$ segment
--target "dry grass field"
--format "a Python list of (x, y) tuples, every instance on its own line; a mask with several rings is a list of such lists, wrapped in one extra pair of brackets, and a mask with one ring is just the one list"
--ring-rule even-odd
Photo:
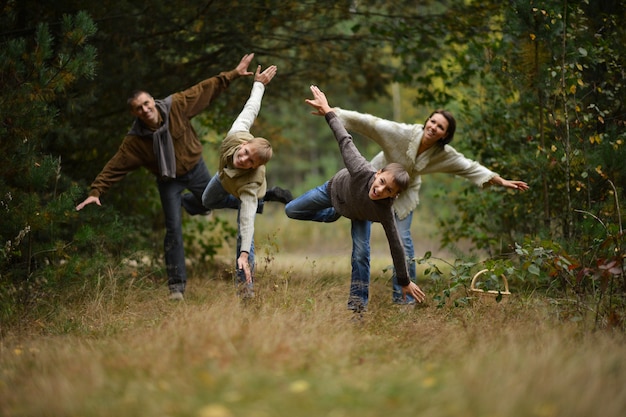
[(389, 273), (381, 270), (390, 263), (384, 242), (375, 236), (370, 309), (359, 321), (346, 308), (349, 279), (349, 240), (346, 221), (329, 226), (290, 221), (269, 214), (257, 224), (258, 259), (256, 298), (246, 303), (237, 298), (225, 267), (193, 272), (185, 302), (168, 302), (164, 282), (156, 283), (126, 266), (100, 272), (96, 287), (67, 301), (52, 314), (8, 331), (0, 344), (0, 415), (8, 417), (25, 416), (106, 416), (283, 417), (415, 416), (436, 417), (591, 417), (623, 417), (626, 411), (626, 342), (624, 334), (607, 330), (593, 331), (587, 320), (571, 321), (556, 312), (553, 301), (539, 296), (514, 293), (506, 303), (478, 302), (463, 308), (436, 308), (434, 301), (418, 307), (399, 307), (390, 303)]

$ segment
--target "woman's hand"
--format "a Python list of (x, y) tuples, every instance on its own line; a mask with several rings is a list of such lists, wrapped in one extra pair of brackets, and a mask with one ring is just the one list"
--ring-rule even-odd
[(489, 181), (490, 183), (499, 185), (506, 188), (514, 189), (522, 191), (525, 191), (529, 189), (529, 186), (523, 181), (519, 181), (515, 180), (513, 181), (504, 179), (498, 176), (496, 176)]
[(521, 181), (517, 181), (503, 180), (501, 185), (506, 188), (517, 189), (515, 190), (525, 191), (529, 189), (529, 187), (525, 182)]

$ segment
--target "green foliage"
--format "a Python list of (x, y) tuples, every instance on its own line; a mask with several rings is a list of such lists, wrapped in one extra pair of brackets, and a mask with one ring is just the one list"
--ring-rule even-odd
[[(430, 251), (420, 258), (415, 260), (418, 265), (427, 265), (424, 275), (430, 279), (430, 283), (435, 294), (434, 298), (439, 308), (449, 305), (460, 307), (468, 305), (473, 297), (468, 291), (470, 282), (478, 269), (486, 268), (488, 272), (482, 282), (482, 289), (489, 290), (502, 291), (500, 276), (504, 275), (517, 292), (525, 295), (535, 293), (558, 299), (571, 297), (573, 308), (582, 315), (587, 311), (593, 311), (595, 315), (595, 322), (597, 326), (623, 316), (624, 301), (623, 296), (626, 286), (626, 276), (623, 262), (626, 257), (624, 234), (622, 227), (608, 227), (599, 219), (587, 213), (603, 226), (606, 234), (605, 239), (595, 239), (590, 242), (588, 247), (582, 245), (587, 242), (579, 242), (573, 245), (576, 255), (567, 252), (566, 248), (551, 240), (539, 240), (528, 239), (522, 244), (515, 243), (514, 253), (505, 258), (493, 258), (480, 262), (458, 259), (453, 263), (432, 256)], [(502, 300), (500, 294), (496, 301)], [(442, 264), (447, 267), (442, 271)]]
[[(433, 298), (438, 308), (443, 308), (452, 300), (454, 306), (459, 307), (468, 305), (470, 298), (467, 292), (472, 277), (470, 273), (477, 263), (459, 260), (456, 260), (453, 264), (441, 259), (433, 257), (431, 252), (427, 251), (423, 257), (415, 259), (416, 265), (428, 265), (422, 274), (429, 278), (432, 289), (435, 293)], [(446, 272), (442, 271), (440, 265), (442, 262), (448, 267), (449, 279), (446, 275)], [(456, 292), (458, 295), (460, 290), (464, 291), (461, 296), (453, 297)]]
[(237, 235), (237, 229), (226, 220), (215, 215), (209, 221), (205, 217), (195, 218), (185, 223), (183, 230), (183, 234), (186, 256), (187, 257), (205, 266), (211, 264), (214, 260), (220, 248), (224, 247), (224, 245), (235, 240)]
[[(63, 16), (77, 7), (74, 1), (37, 2), (29, 0), (7, 2), (1, 15), (0, 86), (0, 149), (2, 156), (0, 191), (2, 238), (3, 273), (18, 264), (26, 274), (43, 261), (32, 254), (49, 254), (52, 248), (63, 248), (77, 230), (71, 208), (82, 187), (90, 183), (118, 146), (131, 121), (124, 104), (130, 90), (144, 88), (160, 98), (234, 66), (245, 52), (257, 53), (252, 66), (278, 64), (279, 74), (269, 87), (253, 133), (270, 138), (277, 152), (268, 167), (268, 183), (292, 188), (298, 194), (326, 180), (343, 165), (323, 119), (310, 116), (302, 100), (309, 95), (309, 84), (321, 85), (333, 105), (420, 124), (433, 107), (446, 107), (456, 114), (459, 125), (453, 146), (506, 178), (526, 180), (532, 191), (522, 194), (424, 178), (423, 205), (451, 205), (427, 211), (438, 218), (442, 245), (452, 249), (461, 238), (489, 257), (516, 256), (516, 242), (553, 242), (536, 246), (566, 253), (569, 263), (598, 272), (600, 264), (608, 274), (594, 285), (573, 286), (588, 293), (612, 284), (610, 271), (622, 264), (621, 249), (610, 255), (622, 238), (619, 197), (626, 191), (624, 88), (625, 1), (496, 1), (432, 0), (419, 2), (249, 1), (214, 2), (178, 1), (142, 3), (113, 0), (84, 4), (85, 13)], [(159, 202), (149, 174), (140, 171), (129, 176), (106, 196), (108, 204), (127, 218), (143, 217), (127, 230), (130, 239), (151, 238), (162, 226)], [(226, 93), (193, 122), (206, 145), (206, 161), (214, 161), (220, 139), (248, 96), (251, 78), (235, 81)], [(187, 244), (208, 260), (222, 242), (206, 238), (222, 227), (191, 221), (185, 225)], [(536, 276), (521, 267), (534, 286), (569, 292), (571, 279), (565, 272), (559, 281)], [(414, 108), (406, 110), (391, 87), (392, 80), (409, 96)], [(369, 157), (377, 151), (370, 143), (356, 141)], [(538, 253), (537, 260), (553, 255)]]
[[(3, 252), (0, 292), (0, 321), (6, 324), (18, 322), (28, 317), (48, 314), (68, 302), (67, 294), (71, 294), (84, 287), (94, 285), (103, 270), (119, 264), (123, 255), (133, 251), (137, 243), (127, 231), (137, 227), (128, 221), (122, 219), (109, 209), (103, 208), (97, 213), (80, 213), (84, 223), (79, 222), (68, 191), (54, 203), (45, 207), (46, 212), (40, 216), (50, 218), (40, 226), (29, 228), (23, 234), (23, 241), (5, 241), (5, 249), (12, 248), (12, 253)], [(56, 203), (59, 207), (59, 211), (55, 212), (49, 208)], [(61, 218), (65, 218), (65, 222), (61, 223)]]
[[(46, 153), (46, 136), (55, 124), (58, 113), (55, 101), (68, 93), (68, 89), (77, 79), (94, 77), (95, 49), (86, 42), (97, 31), (93, 22), (84, 12), (73, 16), (64, 16), (53, 34), (48, 24), (41, 23), (34, 29), (31, 40), (23, 37), (3, 39), (3, 46), (0, 50), (0, 69), (2, 88), (0, 99), (0, 112), (2, 119), (0, 126), (0, 187), (0, 228), (2, 232), (0, 256), (0, 308), (4, 319), (20, 310), (27, 309), (44, 300), (50, 283), (49, 271), (56, 270), (56, 280), (70, 280), (76, 276), (70, 268), (75, 262), (68, 262), (76, 248), (72, 241), (77, 227), (74, 207), (79, 191), (62, 172), (62, 158)], [(10, 7), (8, 13), (1, 18), (4, 24), (12, 25), (18, 17)]]
[[(624, 152), (623, 103), (626, 97), (623, 80), (625, 31), (617, 22), (622, 18), (625, 9), (622, 1), (603, 3), (550, 1), (539, 4), (525, 0), (510, 2), (440, 2), (439, 7), (425, 7), (422, 11), (429, 17), (426, 23), (420, 14), (409, 13), (394, 20), (382, 19), (379, 32), (393, 41), (399, 72), (395, 75), (399, 81), (421, 85), (416, 94), (417, 105), (445, 106), (457, 109), (459, 128), (455, 147), (505, 177), (526, 180), (532, 188), (528, 195), (501, 194), (497, 197), (486, 197), (478, 189), (470, 188), (452, 199), (457, 209), (453, 217), (440, 217), (444, 245), (449, 247), (460, 238), (468, 238), (479, 249), (495, 254), (510, 251), (513, 243), (527, 236), (550, 236), (555, 239), (579, 239), (584, 231), (575, 210), (585, 210), (595, 213), (608, 213), (613, 206), (612, 191), (605, 182), (610, 179), (622, 196), (626, 173), (620, 157)], [(429, 51), (438, 53), (432, 59), (416, 60), (416, 56), (427, 57)]]
[[(568, 301), (564, 308), (570, 308), (575, 316), (582, 317), (590, 310), (594, 313), (596, 326), (621, 320), (623, 316), (624, 296), (626, 289), (626, 277), (624, 263), (626, 257), (624, 233), (621, 220), (621, 212), (616, 187), (609, 181), (614, 195), (613, 210), (604, 219), (584, 210), (575, 210), (580, 218), (579, 228), (583, 231), (577, 241), (560, 244), (554, 239), (526, 238), (522, 244), (514, 243), (514, 250), (505, 257), (493, 257), (479, 264), (490, 271), (490, 278), (497, 282), (499, 276), (506, 275), (517, 291), (525, 294), (538, 292), (557, 300), (564, 299)], [(431, 253), (427, 252), (425, 256), (418, 260), (418, 264), (428, 263), (429, 267), (423, 273), (432, 280), (437, 293), (435, 299), (441, 308), (453, 300), (453, 306), (467, 305), (468, 295), (467, 289), (471, 270), (477, 267), (478, 263), (458, 260), (453, 264), (444, 261), (451, 270), (446, 276), (431, 259)]]

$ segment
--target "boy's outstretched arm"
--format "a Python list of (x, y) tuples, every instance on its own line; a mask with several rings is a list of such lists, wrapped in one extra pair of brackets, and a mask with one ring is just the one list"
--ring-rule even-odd
[(311, 114), (324, 116), (324, 115), (329, 112), (333, 110), (329, 105), (326, 97), (324, 93), (316, 86), (312, 85), (310, 88), (313, 94), (314, 98), (312, 99), (306, 99), (305, 102), (310, 105), (317, 110)]
[(402, 287), (403, 299), (406, 299), (406, 295), (411, 295), (416, 301), (421, 303), (425, 301), (426, 297), (424, 292), (421, 290), (419, 286), (413, 282), (410, 282), (409, 285), (405, 286)]

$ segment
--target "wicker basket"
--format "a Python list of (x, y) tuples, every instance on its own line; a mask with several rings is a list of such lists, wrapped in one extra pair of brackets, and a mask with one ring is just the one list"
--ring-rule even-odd
[(492, 300), (497, 301), (498, 296), (501, 294), (502, 296), (500, 302), (504, 301), (512, 294), (509, 290), (508, 281), (505, 275), (503, 273), (501, 276), (504, 286), (504, 291), (492, 290), (485, 291), (485, 290), (476, 288), (477, 279), (481, 275), (489, 271), (489, 269), (483, 269), (475, 274), (471, 282), (470, 287), (470, 291), (479, 299)]

